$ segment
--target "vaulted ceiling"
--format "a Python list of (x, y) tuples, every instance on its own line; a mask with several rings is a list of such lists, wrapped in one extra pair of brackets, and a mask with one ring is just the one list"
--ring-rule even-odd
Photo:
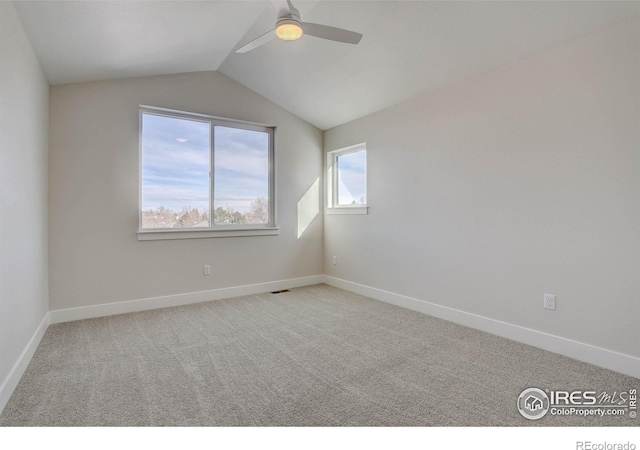
[(398, 103), (426, 91), (491, 69), (565, 42), (587, 32), (640, 13), (640, 3), (607, 1), (599, 2), (517, 2), (341, 1), (294, 1), (304, 21), (326, 24), (359, 32), (365, 35), (358, 46), (342, 44), (306, 36), (295, 42), (274, 40), (248, 53), (238, 54), (234, 50), (273, 27), (280, 1), (43, 1), (15, 2), (16, 9), (51, 85), (88, 81), (172, 73), (217, 70), (276, 103), (321, 129), (327, 129)]

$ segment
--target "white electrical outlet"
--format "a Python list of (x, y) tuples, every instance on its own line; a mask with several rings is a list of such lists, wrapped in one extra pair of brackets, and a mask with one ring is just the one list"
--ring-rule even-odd
[(547, 309), (555, 311), (556, 309), (556, 296), (551, 294), (544, 294), (544, 308)]
[(211, 275), (211, 266), (209, 265), (204, 265), (203, 268), (203, 274), (204, 276), (208, 276)]
[(337, 265), (337, 256), (333, 256), (332, 259), (332, 263), (333, 265)]

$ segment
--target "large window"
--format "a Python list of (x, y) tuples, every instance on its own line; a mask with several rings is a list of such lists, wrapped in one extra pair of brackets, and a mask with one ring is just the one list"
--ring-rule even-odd
[(140, 235), (144, 239), (266, 234), (276, 229), (273, 185), (274, 131), (271, 127), (193, 114), (149, 108), (141, 108), (140, 170)]
[(331, 214), (367, 214), (367, 152), (365, 143), (350, 147), (334, 151), (328, 153), (327, 166), (328, 208), (327, 212)]

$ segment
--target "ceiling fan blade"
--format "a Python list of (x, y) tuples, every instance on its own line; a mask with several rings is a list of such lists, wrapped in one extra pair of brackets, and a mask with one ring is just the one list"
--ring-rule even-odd
[(285, 18), (290, 18), (295, 16), (299, 19), (299, 11), (291, 4), (290, 0), (271, 0), (272, 7), (276, 10), (276, 16), (278, 19)]
[(292, 17), (298, 19), (296, 20), (300, 20), (300, 14), (298, 9), (293, 6), (290, 0), (287, 0), (287, 2), (289, 9), (290, 13)]
[(239, 48), (234, 52), (238, 53), (245, 53), (262, 45), (266, 43), (275, 37), (274, 30), (271, 30), (251, 41), (243, 46)]
[(304, 34), (324, 39), (345, 43), (354, 44), (358, 44), (363, 36), (362, 34), (356, 32), (319, 24), (305, 22), (302, 24), (303, 28)]

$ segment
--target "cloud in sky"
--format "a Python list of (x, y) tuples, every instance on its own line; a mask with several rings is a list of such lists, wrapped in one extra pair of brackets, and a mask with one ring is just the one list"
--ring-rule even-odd
[(357, 203), (362, 203), (360, 199), (364, 198), (364, 203), (366, 203), (366, 149), (360, 151), (341, 155), (337, 158), (338, 190), (338, 204), (342, 205), (351, 204), (355, 201)]
[[(209, 177), (211, 140), (209, 123), (152, 114), (143, 114), (142, 139), (142, 210), (156, 209), (161, 206), (177, 211), (187, 208), (209, 209), (210, 181)], [(230, 207), (242, 212), (248, 211), (251, 201), (256, 197), (268, 197), (269, 155), (268, 133), (218, 126), (214, 128), (214, 162), (215, 206)]]
[[(261, 197), (268, 197), (269, 187), (269, 137), (267, 133), (220, 126), (214, 128), (215, 156), (214, 166), (215, 170), (214, 176), (215, 190), (214, 208), (227, 204), (242, 212), (249, 210), (246, 202)], [(224, 198), (232, 198), (234, 197), (244, 200), (233, 205), (225, 202)]]

